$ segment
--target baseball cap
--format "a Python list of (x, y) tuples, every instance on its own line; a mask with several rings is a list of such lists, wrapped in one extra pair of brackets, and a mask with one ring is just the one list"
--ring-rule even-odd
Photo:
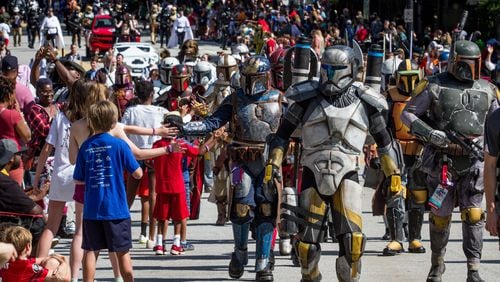
[(1, 139), (0, 142), (0, 166), (3, 166), (9, 162), (14, 154), (19, 153), (18, 147), (16, 143), (13, 140), (9, 139)]
[(1, 62), (1, 68), (2, 72), (5, 72), (17, 69), (18, 67), (18, 58), (15, 56), (8, 55), (3, 58)]

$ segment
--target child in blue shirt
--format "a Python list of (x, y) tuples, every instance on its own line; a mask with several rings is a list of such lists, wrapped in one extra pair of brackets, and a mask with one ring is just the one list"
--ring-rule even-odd
[(94, 281), (96, 260), (101, 249), (107, 249), (111, 252), (116, 252), (124, 281), (133, 281), (133, 272), (129, 250), (132, 246), (131, 231), (131, 222), (123, 176), (123, 171), (127, 170), (134, 178), (140, 179), (143, 173), (130, 148), (123, 140), (111, 136), (108, 132), (116, 125), (118, 117), (118, 110), (114, 104), (108, 101), (101, 101), (89, 107), (88, 116), (89, 126), (93, 135), (84, 142), (79, 150), (74, 172), (74, 179), (77, 184), (85, 183), (83, 219), (83, 239), (82, 246), (84, 250), (83, 269), (83, 277), (85, 281)]

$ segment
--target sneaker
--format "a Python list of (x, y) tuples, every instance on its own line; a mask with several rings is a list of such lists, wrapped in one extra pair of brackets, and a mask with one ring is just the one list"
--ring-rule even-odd
[(155, 242), (153, 240), (149, 240), (149, 238), (146, 243), (146, 249), (153, 249), (155, 246)]
[(141, 234), (139, 240), (137, 241), (141, 244), (143, 244), (147, 243), (148, 240), (147, 237)]
[(181, 243), (181, 247), (186, 251), (193, 251), (195, 249), (194, 245), (191, 244), (186, 242), (187, 243)]
[(182, 246), (178, 246), (172, 245), (170, 252), (173, 255), (180, 255), (184, 254), (185, 251)]
[(153, 248), (153, 252), (154, 251), (156, 255), (164, 255), (164, 249), (162, 245), (157, 245)]

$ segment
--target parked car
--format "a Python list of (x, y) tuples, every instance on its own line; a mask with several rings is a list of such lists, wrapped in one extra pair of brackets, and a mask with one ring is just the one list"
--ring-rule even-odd
[(98, 51), (99, 54), (106, 52), (112, 48), (115, 40), (115, 27), (113, 19), (110, 15), (96, 15), (92, 23), (91, 29), (89, 33), (86, 37), (86, 55), (88, 59)]
[(116, 55), (120, 53), (123, 55), (125, 64), (130, 68), (132, 77), (135, 78), (139, 78), (148, 71), (151, 64), (158, 64), (159, 60), (159, 56), (156, 52), (154, 48), (150, 43), (138, 42), (118, 42), (113, 46), (114, 54)]

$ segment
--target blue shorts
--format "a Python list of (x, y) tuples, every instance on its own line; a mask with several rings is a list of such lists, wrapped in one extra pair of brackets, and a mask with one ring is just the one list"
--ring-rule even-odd
[(110, 220), (83, 220), (83, 236), (82, 249), (89, 251), (97, 251), (103, 249), (108, 249), (109, 252), (127, 252), (132, 248), (131, 227), (131, 218), (126, 219)]

